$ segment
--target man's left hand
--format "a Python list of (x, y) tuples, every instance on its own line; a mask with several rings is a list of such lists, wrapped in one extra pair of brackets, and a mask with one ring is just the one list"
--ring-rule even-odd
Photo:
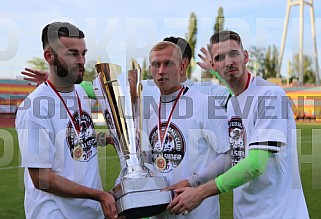
[(188, 180), (186, 179), (183, 180), (173, 185), (167, 187), (161, 190), (165, 191), (174, 190), (179, 188), (190, 187), (191, 187), (191, 186)]

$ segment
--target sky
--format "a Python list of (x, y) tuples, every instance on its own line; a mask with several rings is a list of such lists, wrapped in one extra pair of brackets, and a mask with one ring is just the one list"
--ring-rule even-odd
[[(225, 19), (224, 28), (238, 32), (242, 36), (245, 50), (253, 46), (264, 48), (274, 45), (280, 50), (287, 3), (287, 0), (259, 0), (255, 1), (247, 0), (240, 1), (234, 0), (163, 0), (159, 1), (147, 0), (119, 0), (115, 1), (107, 0), (70, 0), (66, 1), (60, 0), (49, 1), (37, 0), (31, 1), (14, 0), (10, 1), (2, 1), (0, 11), (0, 78), (22, 79), (20, 72), (27, 66), (27, 61), (36, 57), (43, 58), (41, 43), (41, 31), (46, 24), (55, 21), (69, 21), (85, 32), (88, 51), (87, 56), (87, 62), (99, 60), (120, 65), (123, 71), (129, 70), (131, 58), (135, 59), (140, 63), (147, 57), (152, 46), (167, 36), (177, 36), (184, 37), (187, 32), (190, 13), (195, 12), (197, 19), (197, 42), (195, 51), (196, 61), (200, 61), (197, 54), (202, 46), (206, 46), (212, 33), (219, 6), (223, 7)], [(299, 52), (299, 21), (299, 6), (292, 7), (282, 66), (282, 75), (286, 74), (288, 60), (292, 61), (292, 57)], [(305, 7), (304, 40), (304, 53), (313, 57), (313, 43), (311, 35), (310, 12), (310, 7)], [(315, 20), (318, 53), (321, 57), (321, 1), (314, 1)], [(201, 71), (197, 66), (192, 76), (199, 77)]]

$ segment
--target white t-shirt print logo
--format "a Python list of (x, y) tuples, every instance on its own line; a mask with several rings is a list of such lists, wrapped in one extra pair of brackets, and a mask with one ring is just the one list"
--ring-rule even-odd
[[(66, 139), (68, 147), (69, 147), (70, 154), (73, 159), (80, 162), (87, 162), (93, 158), (97, 154), (97, 150), (96, 133), (95, 131), (93, 122), (90, 116), (85, 112), (83, 112), (81, 118), (79, 138), (79, 140), (76, 134), (73, 126), (71, 122), (69, 120), (67, 127)], [(79, 124), (79, 118), (77, 110), (73, 115), (73, 117), (77, 124)]]
[[(184, 157), (186, 150), (186, 144), (181, 131), (175, 124), (171, 123), (168, 128), (168, 130), (164, 140), (163, 144), (161, 145), (158, 138), (158, 133), (157, 126), (154, 127), (149, 137), (149, 140), (152, 147), (152, 160), (157, 170), (161, 173), (169, 173), (180, 164)], [(162, 132), (164, 132), (167, 123), (163, 122), (161, 125)]]
[(231, 151), (231, 162), (232, 166), (233, 166), (240, 162), (245, 156), (246, 136), (246, 132), (243, 125), (242, 120), (240, 117), (232, 117), (230, 121), (229, 119), (228, 125), (229, 129), (229, 139)]

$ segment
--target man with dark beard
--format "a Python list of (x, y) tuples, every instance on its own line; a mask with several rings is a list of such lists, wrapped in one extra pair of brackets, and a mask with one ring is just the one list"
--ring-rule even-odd
[[(47, 25), (42, 31), (42, 40), (45, 59), (50, 67), (48, 80), (42, 84), (24, 100), (17, 113), (16, 126), (22, 158), (22, 165), (25, 169), (25, 208), (26, 218), (118, 218), (113, 195), (103, 191), (98, 166), (97, 145), (89, 101), (83, 88), (76, 84), (81, 83), (83, 79), (85, 59), (87, 50), (84, 38), (84, 33), (76, 27), (68, 23), (56, 22)], [(92, 130), (90, 135), (83, 133), (87, 130)]]

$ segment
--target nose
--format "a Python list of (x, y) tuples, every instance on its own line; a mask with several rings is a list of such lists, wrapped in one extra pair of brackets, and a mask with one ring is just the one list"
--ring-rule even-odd
[(84, 65), (86, 60), (86, 59), (85, 55), (78, 55), (77, 58), (77, 64), (81, 64)]
[(234, 64), (233, 63), (232, 59), (228, 54), (225, 58), (225, 64), (226, 66), (230, 66)]
[(158, 73), (162, 75), (166, 73), (166, 67), (163, 63), (161, 64), (160, 65), (158, 71)]

